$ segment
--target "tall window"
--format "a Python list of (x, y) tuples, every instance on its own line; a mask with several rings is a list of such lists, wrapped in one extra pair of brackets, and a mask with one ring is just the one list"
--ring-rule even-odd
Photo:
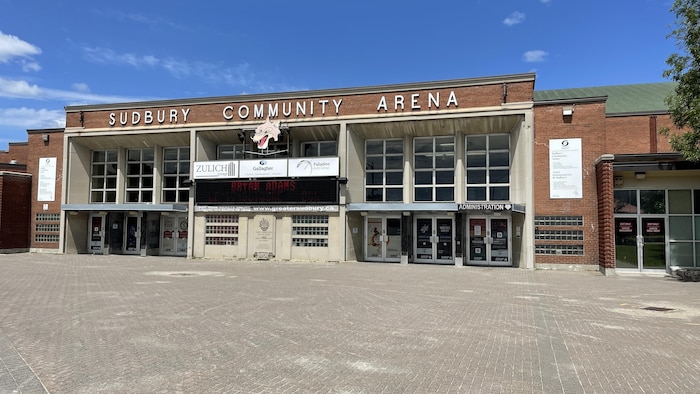
[(510, 151), (508, 134), (495, 134), (491, 135), (471, 135), (466, 137), (466, 169), (467, 201), (507, 201), (511, 198), (509, 194), (510, 186)]
[(116, 149), (92, 151), (92, 162), (90, 190), (90, 202), (95, 203), (116, 203), (117, 175), (118, 153)]
[(142, 149), (127, 149), (127, 156), (126, 183), (126, 203), (153, 203), (153, 191), (154, 183), (153, 179), (154, 169), (154, 148), (146, 148)]
[(315, 141), (311, 142), (305, 142), (301, 144), (301, 148), (303, 157), (314, 157), (333, 156), (337, 156), (337, 145), (336, 141)]
[(367, 140), (365, 154), (365, 201), (403, 201), (403, 167), (404, 163), (403, 148), (403, 140), (399, 139), (394, 139), (390, 140)]
[(189, 180), (190, 170), (190, 151), (189, 147), (172, 147), (163, 149), (163, 193), (162, 202), (187, 202), (189, 198), (189, 186), (185, 186), (185, 181)]
[(455, 150), (454, 137), (423, 137), (414, 139), (414, 201), (454, 201), (454, 170)]

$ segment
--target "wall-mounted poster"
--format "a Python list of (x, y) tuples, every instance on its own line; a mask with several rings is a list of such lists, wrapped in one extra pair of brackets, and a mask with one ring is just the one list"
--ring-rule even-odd
[(569, 139), (555, 139), (549, 140), (550, 194), (550, 198), (554, 199), (571, 198), (582, 198), (582, 146), (580, 138), (573, 138)]
[(40, 158), (39, 161), (38, 186), (37, 197), (37, 201), (55, 201), (56, 178), (57, 160), (54, 156), (53, 158)]

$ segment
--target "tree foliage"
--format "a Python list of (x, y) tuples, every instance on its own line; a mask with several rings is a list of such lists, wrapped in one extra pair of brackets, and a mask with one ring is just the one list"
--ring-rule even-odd
[(686, 131), (671, 134), (667, 128), (662, 130), (662, 134), (668, 136), (673, 149), (683, 154), (687, 160), (698, 162), (700, 157), (700, 0), (675, 0), (671, 10), (676, 16), (675, 26), (667, 38), (674, 37), (681, 52), (669, 56), (665, 63), (671, 68), (664, 71), (663, 76), (677, 82), (676, 88), (666, 99), (671, 118), (675, 126)]

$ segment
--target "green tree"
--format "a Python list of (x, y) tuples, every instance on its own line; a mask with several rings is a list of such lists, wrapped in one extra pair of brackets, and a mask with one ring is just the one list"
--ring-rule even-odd
[(674, 37), (681, 52), (670, 55), (666, 61), (669, 68), (663, 72), (663, 76), (677, 82), (676, 88), (666, 99), (671, 118), (675, 126), (686, 131), (671, 134), (668, 128), (661, 129), (661, 133), (669, 137), (670, 144), (675, 151), (682, 153), (687, 160), (696, 162), (700, 161), (700, 4), (700, 0), (675, 0), (670, 10), (676, 14), (676, 19), (674, 28), (667, 38)]

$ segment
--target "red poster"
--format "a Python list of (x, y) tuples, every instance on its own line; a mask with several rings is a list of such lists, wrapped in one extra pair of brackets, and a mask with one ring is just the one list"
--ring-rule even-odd
[(646, 233), (657, 233), (657, 234), (661, 232), (661, 224), (658, 222), (646, 222)]
[(633, 222), (622, 222), (622, 221), (618, 223), (618, 232), (621, 233), (632, 233), (633, 231)]

